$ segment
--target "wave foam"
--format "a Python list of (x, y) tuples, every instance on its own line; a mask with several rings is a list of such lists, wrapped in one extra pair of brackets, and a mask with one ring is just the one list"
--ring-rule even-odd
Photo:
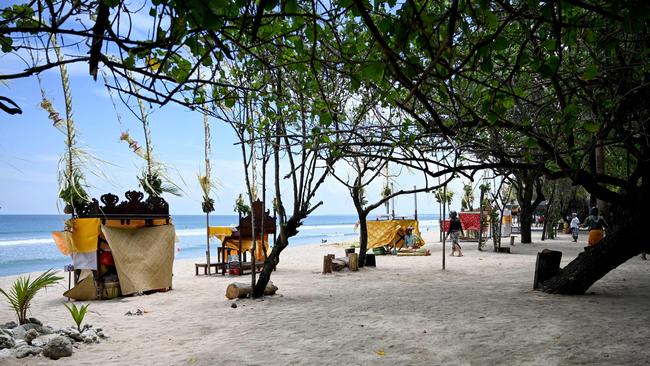
[(36, 238), (34, 239), (27, 239), (5, 240), (0, 240), (0, 246), (22, 245), (26, 245), (49, 244), (54, 244), (54, 240), (50, 238)]

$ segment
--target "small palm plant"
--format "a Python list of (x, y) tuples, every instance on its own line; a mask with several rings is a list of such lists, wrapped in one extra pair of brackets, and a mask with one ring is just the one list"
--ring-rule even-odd
[(83, 305), (79, 307), (76, 306), (76, 304), (72, 304), (72, 306), (67, 306), (69, 305), (65, 304), (64, 305), (69, 311), (76, 325), (79, 332), (81, 332), (82, 331), (81, 326), (82, 323), (87, 311), (89, 304)]
[(27, 313), (30, 307), (31, 300), (32, 300), (39, 290), (55, 284), (63, 278), (58, 276), (57, 277), (53, 269), (50, 269), (31, 281), (30, 276), (24, 277), (19, 277), (13, 284), (11, 288), (8, 292), (0, 288), (0, 293), (6, 297), (11, 308), (13, 308), (17, 315), (20, 324), (25, 324), (27, 321)]

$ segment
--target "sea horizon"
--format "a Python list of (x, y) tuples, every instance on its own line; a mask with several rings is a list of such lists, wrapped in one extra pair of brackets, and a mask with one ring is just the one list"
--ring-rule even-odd
[[(51, 236), (52, 231), (62, 231), (64, 222), (70, 215), (60, 214), (0, 214), (0, 276), (12, 275), (46, 270), (50, 268), (62, 268), (72, 260), (58, 251)], [(358, 231), (355, 231), (355, 224), (358, 220), (357, 214), (321, 214), (309, 216), (305, 219), (297, 235), (289, 239), (289, 246), (295, 246), (320, 243), (348, 242), (358, 239)], [(194, 258), (201, 258), (205, 255), (206, 245), (205, 214), (179, 214), (172, 216), (178, 239), (175, 255), (175, 259)], [(210, 215), (210, 226), (236, 226), (239, 217), (235, 214), (225, 215)], [(421, 230), (427, 230), (438, 226), (438, 214), (418, 214)], [(218, 240), (213, 239), (210, 244), (213, 249), (221, 244)], [(380, 215), (370, 215), (368, 220), (375, 220)], [(412, 218), (413, 215), (396, 215), (396, 217)]]

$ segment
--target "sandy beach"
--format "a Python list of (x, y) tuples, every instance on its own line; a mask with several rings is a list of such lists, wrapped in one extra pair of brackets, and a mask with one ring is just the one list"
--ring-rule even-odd
[[(586, 237), (582, 236), (576, 245), (567, 234), (551, 241), (539, 242), (539, 233), (533, 233), (534, 245), (515, 244), (510, 255), (476, 250), (476, 243), (463, 243), (464, 258), (447, 257), (447, 270), (441, 271), (441, 247), (428, 231), (426, 237), (433, 255), (428, 257), (377, 256), (377, 268), (321, 275), (323, 255), (330, 253), (343, 256), (343, 249), (318, 244), (286, 248), (272, 280), (279, 288), (278, 294), (259, 300), (239, 300), (235, 309), (224, 296), (226, 286), (233, 281), (248, 282), (250, 277), (194, 276), (193, 260), (175, 261), (172, 292), (91, 302), (86, 321), (103, 329), (110, 338), (99, 344), (79, 345), (72, 357), (55, 361), (40, 357), (0, 360), (1, 364), (14, 365), (66, 364), (85, 365), (368, 365), (650, 365), (650, 284), (647, 279), (650, 262), (635, 257), (599, 281), (583, 296), (548, 295), (532, 290), (535, 254), (544, 248), (563, 251), (563, 266), (581, 251)], [(72, 325), (62, 294), (68, 279), (58, 286), (41, 293), (33, 300), (32, 315), (50, 325), (58, 327)], [(0, 322), (15, 320), (14, 314), (3, 302), (0, 308)], [(0, 287), (7, 288), (17, 276), (0, 277)], [(146, 312), (141, 316), (124, 316), (139, 309)]]

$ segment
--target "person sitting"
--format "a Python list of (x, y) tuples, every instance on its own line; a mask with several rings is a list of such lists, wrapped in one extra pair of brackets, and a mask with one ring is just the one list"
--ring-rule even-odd
[(405, 244), (405, 248), (410, 249), (415, 249), (419, 248), (419, 243), (420, 241), (418, 236), (413, 233), (413, 227), (410, 226), (406, 228), (404, 239)]
[(395, 254), (404, 253), (418, 253), (422, 255), (430, 255), (430, 251), (425, 249), (421, 247), (422, 240), (420, 239), (418, 235), (414, 234), (413, 227), (410, 226), (406, 228), (404, 238), (404, 245), (398, 250), (400, 251), (395, 251)]

